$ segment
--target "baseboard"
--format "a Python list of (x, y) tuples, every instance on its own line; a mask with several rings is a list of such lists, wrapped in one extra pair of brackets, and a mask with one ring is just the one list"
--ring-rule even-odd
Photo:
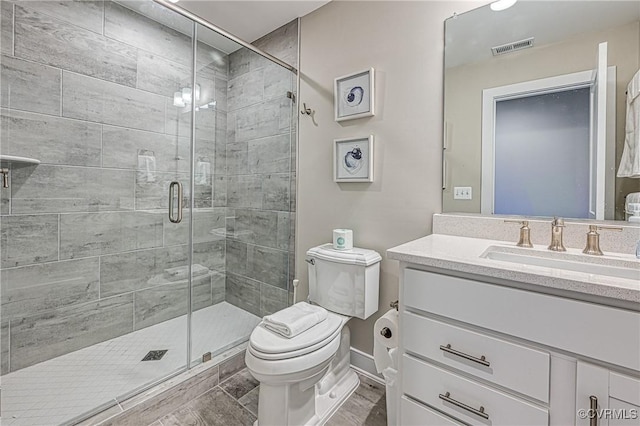
[(384, 379), (381, 374), (377, 373), (374, 361), (372, 356), (352, 347), (350, 349), (350, 361), (352, 368), (378, 382), (384, 385)]

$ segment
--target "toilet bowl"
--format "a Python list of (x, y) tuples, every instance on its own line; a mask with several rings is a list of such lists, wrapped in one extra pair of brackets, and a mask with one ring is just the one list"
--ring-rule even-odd
[(261, 323), (252, 331), (244, 360), (248, 370), (260, 383), (257, 425), (264, 426), (323, 425), (359, 385), (358, 375), (350, 368), (350, 331), (346, 323), (353, 317), (365, 319), (378, 309), (379, 267), (380, 255), (374, 251), (356, 248), (348, 251), (337, 252), (328, 244), (311, 249), (307, 252), (309, 267), (310, 291), (310, 301), (327, 309), (327, 318), (294, 337), (286, 337), (268, 329)]
[[(260, 324), (252, 333), (245, 357), (245, 362), (249, 371), (260, 383), (258, 424), (262, 426), (277, 425), (311, 425), (322, 424), (335, 410), (330, 409), (340, 402), (335, 389), (331, 397), (327, 397), (333, 404), (320, 404), (322, 410), (318, 410), (316, 400), (333, 388), (339, 380), (349, 376), (349, 385), (342, 387), (343, 399), (347, 398), (360, 382), (356, 375), (349, 375), (349, 330), (346, 324), (350, 317), (328, 312), (327, 319), (293, 338), (286, 338), (273, 333)], [(329, 384), (326, 378), (333, 378)]]

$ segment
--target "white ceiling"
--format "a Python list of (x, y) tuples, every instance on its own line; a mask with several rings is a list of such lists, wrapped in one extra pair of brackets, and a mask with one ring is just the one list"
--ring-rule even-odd
[(640, 1), (593, 1), (589, 0), (577, 1), (521, 1), (505, 11), (495, 12), (487, 5), (447, 20), (446, 25), (446, 67), (449, 68), (468, 63), (491, 59), (491, 47), (525, 39), (531, 37), (535, 37), (534, 47), (560, 41), (587, 32), (594, 32), (623, 25), (640, 19)]
[(331, 0), (290, 0), (286, 1), (260, 0), (182, 0), (176, 4), (241, 39), (248, 42), (252, 42), (291, 21), (315, 10)]
[[(215, 25), (219, 28), (246, 42), (251, 43), (263, 36), (299, 17), (303, 16), (329, 2), (331, 0), (189, 0), (177, 2), (177, 6), (186, 10)], [(186, 35), (191, 36), (193, 31), (193, 25), (192, 21), (157, 3), (149, 0), (114, 0), (119, 3), (154, 20), (172, 28)], [(197, 39), (228, 54), (237, 50), (243, 46), (213, 31), (199, 26)]]

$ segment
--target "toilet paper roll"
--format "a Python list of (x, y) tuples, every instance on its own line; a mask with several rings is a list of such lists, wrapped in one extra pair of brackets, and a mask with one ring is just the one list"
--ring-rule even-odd
[(398, 313), (394, 308), (387, 312), (374, 323), (374, 341), (373, 356), (377, 372), (381, 373), (385, 368), (394, 366), (394, 361), (391, 354), (389, 353), (389, 349), (397, 348), (398, 342)]
[(353, 231), (349, 229), (333, 229), (333, 248), (336, 250), (351, 250), (353, 247)]

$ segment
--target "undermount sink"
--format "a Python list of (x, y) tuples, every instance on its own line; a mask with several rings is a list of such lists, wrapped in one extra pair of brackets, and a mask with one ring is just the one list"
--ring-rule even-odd
[(587, 255), (580, 255), (565, 253), (547, 252), (498, 246), (491, 246), (479, 257), (517, 264), (558, 269), (625, 279), (635, 280), (640, 284), (640, 262), (631, 260), (617, 259), (606, 257), (595, 257)]

